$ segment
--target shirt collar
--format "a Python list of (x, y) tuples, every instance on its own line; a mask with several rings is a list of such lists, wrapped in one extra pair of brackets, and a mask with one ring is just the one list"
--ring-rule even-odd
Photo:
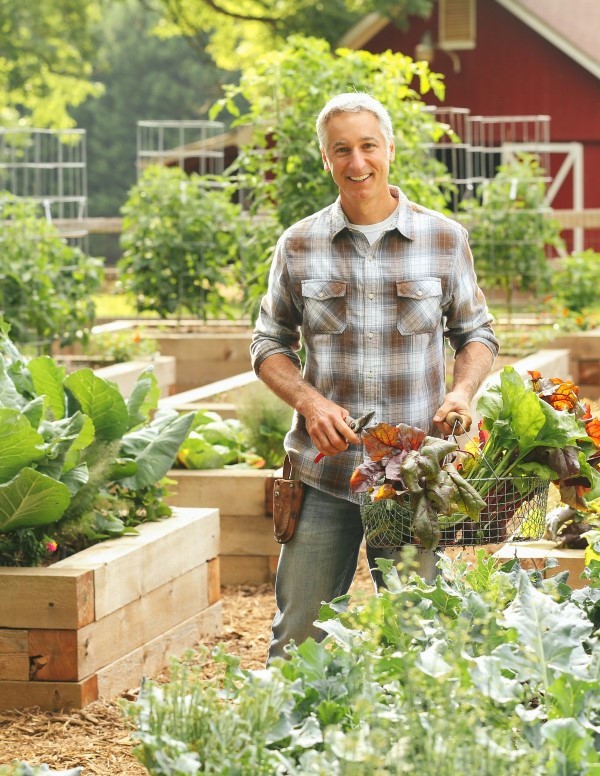
[[(414, 234), (413, 213), (408, 199), (397, 186), (390, 185), (389, 189), (392, 196), (399, 200), (399, 206), (396, 212), (396, 219), (395, 228), (402, 234), (410, 240), (414, 240)], [(342, 208), (340, 196), (332, 205), (330, 221), (330, 235), (332, 239), (345, 228), (349, 228), (349, 222)]]

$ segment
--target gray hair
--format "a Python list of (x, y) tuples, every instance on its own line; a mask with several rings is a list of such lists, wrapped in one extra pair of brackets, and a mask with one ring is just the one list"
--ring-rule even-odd
[(375, 115), (379, 122), (380, 128), (388, 144), (394, 142), (394, 135), (392, 123), (389, 113), (380, 102), (366, 93), (358, 92), (350, 92), (336, 95), (328, 101), (319, 114), (316, 123), (316, 129), (320, 147), (325, 150), (327, 139), (327, 123), (332, 116), (345, 112), (356, 112), (367, 111)]

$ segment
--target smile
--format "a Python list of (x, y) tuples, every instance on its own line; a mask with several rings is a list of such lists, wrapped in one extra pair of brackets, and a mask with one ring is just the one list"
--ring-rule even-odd
[(366, 180), (372, 175), (369, 173), (364, 175), (355, 177), (349, 176), (350, 180), (357, 182), (361, 182)]

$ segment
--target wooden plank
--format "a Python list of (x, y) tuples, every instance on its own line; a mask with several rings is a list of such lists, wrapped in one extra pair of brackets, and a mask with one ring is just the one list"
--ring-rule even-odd
[(94, 581), (92, 571), (74, 568), (58, 569), (56, 565), (46, 568), (14, 568), (4, 567), (0, 569), (0, 628), (78, 628), (94, 620)]
[(554, 558), (559, 564), (543, 573), (547, 577), (553, 576), (563, 571), (569, 571), (568, 585), (574, 589), (581, 588), (588, 584), (588, 579), (579, 579), (585, 568), (585, 550), (565, 549), (558, 548), (554, 542), (546, 540), (507, 543), (494, 553), (494, 557), (504, 560), (518, 558), (523, 568), (543, 570), (549, 558)]
[(89, 567), (94, 572), (96, 620), (100, 620), (109, 614), (144, 596), (150, 591), (159, 587), (218, 555), (219, 551), (219, 515), (215, 509), (177, 509), (175, 515), (162, 521), (138, 525), (139, 535), (125, 536), (96, 545), (56, 564), (54, 568), (67, 568), (71, 565), (81, 568)]
[(245, 517), (253, 515), (261, 516), (265, 515), (265, 481), (273, 476), (276, 470), (217, 470), (187, 470), (171, 469), (167, 475), (177, 483), (173, 486), (175, 493), (167, 499), (169, 503), (181, 507), (213, 507), (219, 510), (221, 515), (236, 515)]
[(77, 630), (72, 630), (30, 629), (29, 634), (29, 641), (28, 654), (31, 661), (31, 670), (29, 678), (33, 681), (76, 681), (80, 678), (78, 674), (78, 653)]
[(133, 389), (140, 374), (150, 366), (154, 367), (153, 372), (161, 392), (161, 396), (167, 397), (172, 391), (176, 384), (176, 363), (173, 357), (161, 355), (153, 359), (143, 359), (112, 364), (95, 370), (96, 374), (117, 384), (123, 396), (128, 397)]
[(234, 375), (225, 379), (188, 390), (177, 394), (159, 402), (159, 408), (166, 408), (179, 409), (181, 404), (193, 404), (222, 393), (259, 381), (253, 369), (243, 373)]
[(222, 556), (220, 557), (221, 563), (221, 582), (222, 586), (234, 585), (248, 585), (261, 584), (273, 581), (273, 574), (272, 570), (274, 562), (269, 556)]
[(160, 637), (120, 658), (97, 672), (99, 698), (112, 698), (131, 688), (137, 688), (144, 676), (155, 675), (167, 666), (172, 656), (181, 656), (186, 650), (195, 648), (207, 638), (213, 637), (222, 632), (222, 603), (218, 602), (208, 608), (176, 626)]
[(176, 578), (96, 622), (91, 623), (77, 632), (78, 663), (76, 681), (86, 677), (130, 652), (146, 644), (182, 622), (197, 615), (208, 608), (208, 565), (204, 564)]
[(0, 630), (0, 680), (13, 679), (23, 681), (27, 681), (29, 677), (28, 632), (25, 630)]
[(41, 682), (19, 681), (0, 681), (0, 709), (7, 709), (33, 707), (39, 707), (45, 710), (57, 711), (81, 708), (98, 699), (98, 685), (96, 676), (91, 676), (80, 682)]
[(220, 600), (220, 558), (218, 557), (208, 561), (207, 567), (207, 584), (208, 602), (210, 606)]
[(226, 515), (221, 515), (221, 555), (254, 556), (272, 556), (278, 554), (280, 546), (274, 539), (272, 519), (262, 516), (251, 516), (241, 517)]

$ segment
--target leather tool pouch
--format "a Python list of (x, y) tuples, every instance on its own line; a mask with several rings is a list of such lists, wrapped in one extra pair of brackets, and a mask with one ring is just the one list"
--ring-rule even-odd
[(283, 544), (289, 542), (294, 535), (301, 508), (303, 493), (303, 483), (293, 478), (291, 463), (286, 454), (283, 467), (283, 478), (277, 478), (274, 483), (273, 494), (273, 509), (274, 537), (277, 542)]

